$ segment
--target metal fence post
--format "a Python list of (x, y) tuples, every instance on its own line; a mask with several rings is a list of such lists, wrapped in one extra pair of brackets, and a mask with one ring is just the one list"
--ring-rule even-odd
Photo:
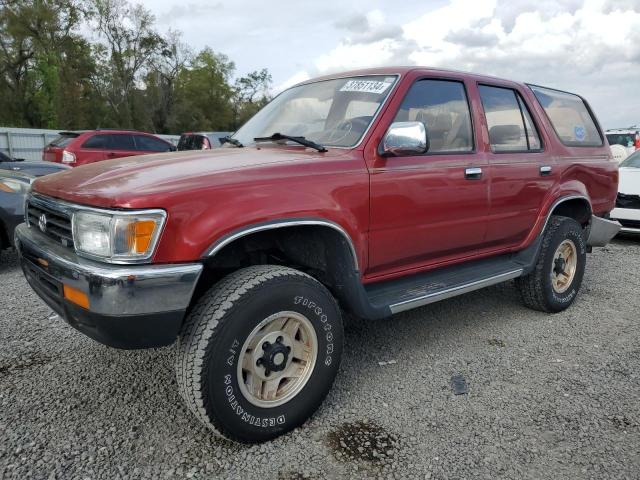
[(7, 131), (6, 133), (7, 137), (7, 141), (9, 156), (13, 158), (13, 150), (11, 138), (11, 132)]

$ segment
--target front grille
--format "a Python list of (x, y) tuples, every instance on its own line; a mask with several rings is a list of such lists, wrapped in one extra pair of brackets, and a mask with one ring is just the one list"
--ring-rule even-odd
[[(48, 236), (66, 247), (72, 248), (74, 244), (73, 240), (71, 220), (70, 216), (66, 212), (58, 210), (51, 206), (46, 206), (31, 199), (27, 202), (27, 218), (30, 227), (38, 229)], [(44, 219), (46, 222), (40, 221)]]
[(619, 208), (636, 209), (640, 209), (640, 195), (633, 195), (621, 193), (618, 193), (616, 201), (616, 207)]
[(618, 219), (616, 219), (622, 226), (628, 228), (639, 229), (640, 231), (640, 221), (636, 220)]
[(41, 268), (25, 257), (21, 261), (24, 274), (31, 286), (48, 305), (57, 313), (62, 315), (64, 311), (63, 302), (63, 288), (61, 283), (48, 274)]

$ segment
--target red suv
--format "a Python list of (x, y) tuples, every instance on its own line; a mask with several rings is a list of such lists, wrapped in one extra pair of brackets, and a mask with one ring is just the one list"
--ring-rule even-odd
[(83, 165), (109, 159), (154, 153), (175, 151), (176, 147), (168, 141), (147, 133), (127, 130), (95, 130), (91, 131), (70, 131), (60, 132), (60, 136), (46, 146), (43, 152), (43, 160), (75, 166)]
[[(36, 180), (27, 199), (27, 223), (16, 227), (16, 244), (27, 280), (40, 297), (69, 324), (98, 341), (119, 348), (158, 347), (176, 342), (176, 384), (190, 411), (210, 429), (236, 441), (253, 442), (271, 439), (303, 423), (321, 404), (338, 372), (343, 346), (342, 310), (369, 322), (501, 282), (514, 279), (526, 306), (544, 312), (559, 312), (571, 306), (579, 292), (590, 248), (605, 245), (621, 228), (607, 217), (617, 201), (618, 168), (596, 119), (584, 98), (567, 92), (489, 77), (435, 69), (406, 67), (357, 71), (308, 81), (284, 91), (241, 127), (221, 148), (110, 162)], [(414, 346), (389, 338), (389, 351), (401, 352)], [(612, 266), (595, 264), (590, 274)]]

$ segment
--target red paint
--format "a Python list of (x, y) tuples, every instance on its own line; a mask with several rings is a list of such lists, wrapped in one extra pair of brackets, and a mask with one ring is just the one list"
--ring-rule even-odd
[[(332, 148), (325, 154), (297, 146), (264, 145), (260, 148), (232, 148), (164, 154), (102, 162), (39, 179), (34, 185), (34, 191), (86, 205), (121, 208), (164, 208), (169, 217), (154, 259), (155, 263), (196, 261), (218, 237), (245, 226), (269, 220), (305, 217), (325, 218), (344, 227), (355, 245), (364, 283), (498, 253), (519, 250), (529, 245), (541, 229), (551, 205), (563, 195), (582, 195), (588, 198), (596, 215), (613, 209), (617, 190), (617, 167), (605, 143), (597, 148), (566, 147), (559, 141), (544, 112), (526, 85), (482, 76), (418, 68), (389, 68), (350, 72), (358, 74), (401, 74), (400, 80), (360, 145), (352, 150)], [(472, 111), (475, 146), (475, 153), (384, 158), (377, 154), (377, 148), (410, 85), (419, 78), (443, 78), (464, 81)], [(488, 132), (477, 88), (478, 82), (517, 89), (527, 104), (544, 146), (540, 153), (493, 153), (488, 142)], [(470, 181), (464, 178), (465, 167), (483, 167), (482, 180)], [(552, 165), (552, 174), (546, 178), (539, 175), (539, 166)]]

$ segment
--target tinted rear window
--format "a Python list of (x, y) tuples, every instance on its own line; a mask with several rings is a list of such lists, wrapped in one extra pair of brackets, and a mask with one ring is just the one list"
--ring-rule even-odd
[(65, 147), (73, 140), (78, 137), (78, 134), (65, 134), (59, 136), (51, 142), (50, 142), (49, 146), (57, 147), (61, 148)]
[(593, 118), (583, 100), (577, 95), (535, 86), (531, 86), (532, 91), (545, 111), (562, 143), (568, 146), (588, 147), (603, 146), (603, 141)]
[(108, 135), (94, 135), (86, 140), (82, 145), (82, 148), (103, 149), (107, 148), (108, 139)]
[(178, 150), (198, 150), (202, 149), (204, 137), (200, 135), (182, 135), (179, 141), (178, 146)]
[(610, 145), (616, 144), (621, 145), (625, 147), (630, 147), (634, 146), (635, 135), (631, 134), (606, 134), (607, 139)]
[(135, 146), (133, 136), (125, 134), (112, 134), (114, 135), (109, 135), (110, 139), (110, 144), (109, 148), (115, 150), (135, 150)]

